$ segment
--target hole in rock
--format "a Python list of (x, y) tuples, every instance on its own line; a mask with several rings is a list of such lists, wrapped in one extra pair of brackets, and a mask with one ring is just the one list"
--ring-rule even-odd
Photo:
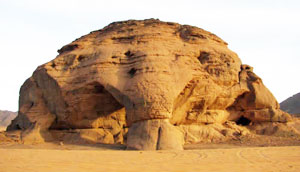
[(126, 51), (128, 52), (124, 53), (127, 57), (132, 57), (134, 54), (130, 51)]
[(52, 61), (51, 67), (54, 68), (56, 67), (56, 64), (53, 62)]
[(236, 122), (236, 124), (240, 125), (245, 126), (249, 125), (251, 123), (251, 119), (250, 121), (249, 119), (244, 117), (245, 116), (241, 116)]
[(104, 91), (104, 87), (103, 86), (99, 84), (100, 85), (95, 85), (94, 88), (96, 93), (103, 93)]
[(131, 77), (133, 77), (137, 70), (138, 69), (132, 68), (131, 69), (128, 73), (128, 75), (129, 73)]
[(79, 55), (78, 60), (79, 61), (81, 61), (85, 59), (86, 57), (87, 59), (87, 57), (83, 55)]
[(200, 52), (200, 56), (198, 57), (198, 61), (199, 60), (201, 64), (203, 64), (207, 61), (209, 60), (209, 55), (211, 55), (207, 52)]

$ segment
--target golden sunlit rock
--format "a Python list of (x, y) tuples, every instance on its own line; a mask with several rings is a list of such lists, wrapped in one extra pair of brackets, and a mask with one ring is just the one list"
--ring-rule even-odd
[(38, 67), (31, 77), (24, 83), (20, 91), (19, 110), (18, 116), (7, 129), (10, 130), (22, 129), (26, 131), (25, 139), (30, 132), (39, 133), (46, 140), (61, 138), (70, 140), (75, 139), (70, 133), (64, 135), (56, 134), (49, 135), (44, 133), (56, 130), (68, 130), (73, 129), (81, 139), (88, 138), (88, 142), (101, 143), (127, 143), (127, 149), (155, 150), (160, 149), (181, 149), (184, 143), (196, 143), (200, 141), (226, 140), (249, 134), (249, 128), (256, 131), (255, 126), (259, 124), (260, 131), (265, 129), (261, 126), (274, 126), (261, 123), (286, 123), (291, 121), (291, 116), (279, 109), (279, 105), (273, 95), (264, 85), (261, 79), (253, 73), (253, 68), (248, 65), (243, 65), (237, 54), (227, 48), (227, 43), (212, 33), (196, 27), (150, 19), (141, 21), (132, 20), (113, 23), (100, 30), (92, 32), (59, 49), (59, 54), (55, 59)]

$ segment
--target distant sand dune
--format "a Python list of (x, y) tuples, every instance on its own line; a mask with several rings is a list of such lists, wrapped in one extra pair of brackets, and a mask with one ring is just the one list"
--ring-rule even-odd
[(243, 148), (221, 149), (188, 150), (182, 151), (133, 151), (93, 150), (71, 150), (67, 149), (63, 150), (53, 149), (6, 149), (0, 148), (0, 172), (22, 172), (26, 171), (37, 172), (51, 172), (55, 171), (68, 172), (81, 172), (85, 171), (94, 172), (115, 171), (126, 172), (137, 171), (141, 172), (160, 171), (179, 171), (177, 172), (189, 171), (193, 172), (197, 171), (240, 172), (240, 171), (247, 172), (275, 172), (279, 171), (290, 172), (300, 172), (300, 146), (296, 147), (265, 147)]

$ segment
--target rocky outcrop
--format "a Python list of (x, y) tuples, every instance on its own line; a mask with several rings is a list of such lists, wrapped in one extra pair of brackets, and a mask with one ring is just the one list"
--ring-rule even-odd
[(0, 127), (2, 127), (6, 128), (17, 115), (17, 113), (15, 112), (8, 111), (4, 111), (0, 110)]
[(280, 103), (280, 107), (282, 110), (291, 114), (298, 114), (299, 117), (300, 113), (300, 93), (296, 94)]
[[(20, 92), (19, 112), (18, 116), (9, 127), (8, 130), (21, 129), (38, 131), (44, 133), (50, 130), (74, 130), (83, 138), (97, 136), (95, 142), (122, 143), (127, 142), (128, 149), (142, 149), (146, 150), (165, 149), (182, 149), (183, 143), (192, 143), (207, 140), (230, 138), (249, 133), (247, 129), (236, 124), (245, 125), (266, 122), (275, 122), (286, 123), (291, 119), (290, 115), (280, 110), (277, 102), (273, 95), (263, 84), (262, 80), (253, 73), (252, 67), (242, 64), (236, 53), (227, 48), (227, 43), (215, 35), (202, 29), (196, 27), (150, 19), (151, 20), (137, 21), (133, 20), (113, 23), (102, 29), (91, 33), (76, 40), (58, 50), (59, 54), (55, 59), (38, 67), (31, 77), (22, 86)], [(102, 139), (105, 135), (112, 135), (107, 139)]]

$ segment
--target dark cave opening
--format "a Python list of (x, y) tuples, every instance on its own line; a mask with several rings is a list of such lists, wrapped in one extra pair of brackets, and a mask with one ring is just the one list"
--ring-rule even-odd
[(96, 93), (103, 93), (104, 91), (104, 87), (102, 85), (98, 84), (96, 85), (94, 85), (95, 94)]
[(16, 130), (21, 130), (22, 129), (18, 123), (15, 127)]
[(248, 125), (251, 123), (251, 119), (250, 121), (249, 119), (244, 117), (245, 116), (241, 116), (236, 122), (237, 125), (247, 126)]

